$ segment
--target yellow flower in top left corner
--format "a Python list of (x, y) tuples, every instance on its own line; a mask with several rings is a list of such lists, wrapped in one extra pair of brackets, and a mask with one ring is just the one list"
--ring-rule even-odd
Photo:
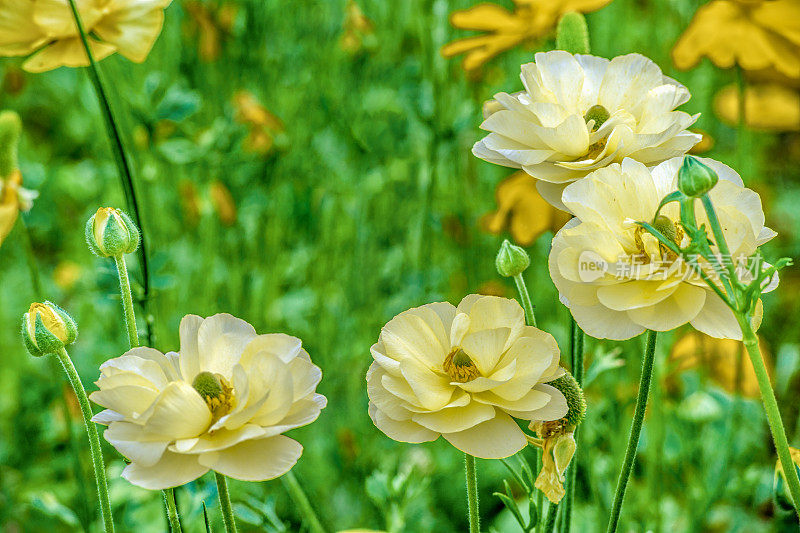
[(469, 295), (457, 307), (445, 302), (429, 304), (400, 313), (383, 327), (378, 342), (370, 348), (374, 360), (367, 374), (370, 416), (377, 428), (394, 440), (412, 443), (432, 441), (442, 436), (454, 446), (465, 453), (479, 458), (492, 459), (508, 457), (524, 448), (529, 441), (513, 418), (529, 421), (550, 421), (562, 419), (568, 412), (567, 400), (560, 390), (548, 384), (566, 373), (559, 365), (559, 349), (552, 335), (525, 324), (523, 310), (515, 300), (491, 296)]
[[(62, 66), (76, 67), (89, 65), (68, 0), (0, 0), (0, 55), (11, 56), (25, 56), (31, 54), (22, 67), (29, 72), (43, 72)], [(117, 52), (136, 63), (144, 61), (160, 33), (164, 19), (163, 11), (172, 0), (75, 0), (92, 53), (97, 61)]]
[(301, 455), (303, 446), (281, 433), (314, 422), (327, 402), (325, 397), (314, 392), (323, 375), (303, 348), (299, 339), (282, 334), (258, 335), (251, 324), (227, 314), (219, 314), (205, 319), (194, 315), (185, 316), (180, 325), (180, 352), (163, 354), (151, 348), (139, 347), (106, 362), (100, 367), (99, 390), (90, 395), (91, 400), (107, 409), (94, 416), (93, 421), (109, 426), (103, 437), (132, 462), (121, 473), (131, 483), (149, 489), (162, 489), (181, 485), (200, 477), (210, 469), (233, 478), (248, 481), (261, 481), (278, 477), (290, 470)]

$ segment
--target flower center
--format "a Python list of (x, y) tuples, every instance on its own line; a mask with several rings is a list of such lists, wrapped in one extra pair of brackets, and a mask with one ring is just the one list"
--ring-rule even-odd
[[(663, 215), (659, 215), (654, 221), (652, 225), (656, 229), (663, 235), (678, 246), (680, 246), (684, 236), (684, 232), (681, 226), (673, 222), (667, 217)], [(647, 252), (642, 236), (647, 232), (643, 227), (637, 227), (634, 235), (634, 239), (638, 252), (646, 262), (650, 262), (650, 256)], [(659, 242), (659, 249), (662, 259), (673, 261), (677, 259), (677, 255), (663, 244)]]
[(193, 389), (194, 387), (206, 403), (212, 414), (213, 422), (215, 422), (230, 412), (233, 407), (233, 389), (227, 381), (221, 375), (203, 371), (196, 376), (192, 383)]
[[(590, 128), (592, 133), (597, 131), (609, 118), (610, 114), (606, 108), (601, 105), (595, 105), (588, 109), (584, 116), (587, 126), (591, 124)], [(595, 159), (602, 153), (606, 146), (607, 139), (605, 137), (590, 145), (587, 154), (587, 158), (591, 159)]]
[(445, 359), (443, 363), (443, 369), (454, 382), (463, 383), (470, 381), (480, 376), (480, 372), (467, 354), (459, 347), (452, 350)]

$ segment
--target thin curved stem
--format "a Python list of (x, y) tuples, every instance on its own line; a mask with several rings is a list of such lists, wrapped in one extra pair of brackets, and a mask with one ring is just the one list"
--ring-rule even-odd
[(777, 402), (758, 343), (758, 339), (747, 317), (736, 314), (743, 333), (743, 342), (754, 368), (769, 426), (780, 463), (783, 469), (796, 513), (800, 516), (800, 479), (792, 459), (787, 438)]
[[(92, 54), (75, 0), (68, 0), (81, 40), (89, 62), (88, 72), (96, 93), (100, 105), (115, 161), (117, 165), (125, 199), (129, 209), (140, 232), (141, 241), (139, 251), (142, 273), (143, 298), (141, 305), (145, 307), (149, 297), (150, 287), (148, 259), (146, 249), (145, 234), (134, 184), (131, 168), (123, 142), (122, 137), (111, 107), (109, 99), (101, 78), (97, 64)], [(148, 341), (150, 336), (148, 325)]]
[(477, 490), (477, 478), (475, 466), (475, 458), (469, 454), (465, 454), (465, 470), (467, 493), (468, 507), (469, 529), (470, 533), (480, 533), (479, 504)]
[(648, 400), (655, 356), (656, 339), (657, 335), (656, 331), (648, 330), (638, 395), (625, 456), (616, 489), (610, 518), (607, 529), (607, 533), (612, 533), (616, 531), (627, 486), (635, 459), (636, 452), (638, 445)]
[(56, 354), (65, 371), (78, 400), (88, 437), (101, 511), (105, 533), (113, 533), (114, 527), (109, 496), (104, 462), (98, 434), (95, 423), (91, 421), (93, 415), (89, 401), (79, 376), (66, 350), (62, 347)]
[(182, 530), (175, 499), (174, 489), (167, 489), (161, 492), (163, 492), (169, 522), (172, 533), (177, 533)]
[(42, 300), (43, 291), (42, 288), (40, 274), (29, 229), (23, 217), (20, 215), (19, 220), (22, 231), (27, 264), (30, 272), (32, 286), (35, 298), (38, 301)]
[(528, 290), (522, 274), (521, 273), (514, 276), (513, 278), (517, 287), (525, 314), (526, 322), (528, 325), (536, 327), (537, 325), (535, 317), (534, 310)]
[(121, 254), (113, 258), (117, 269), (120, 285), (120, 292), (123, 304), (125, 320), (129, 343), (131, 348), (139, 346), (139, 342), (135, 316), (129, 279), (124, 255)]
[(287, 490), (299, 509), (309, 529), (313, 533), (326, 533), (304, 490), (292, 471), (291, 470), (284, 474), (281, 478)]
[[(571, 335), (570, 350), (570, 362), (573, 375), (579, 385), (582, 385), (584, 374), (584, 333), (577, 324), (570, 313), (570, 331)], [(578, 446), (568, 467), (566, 481), (566, 493), (564, 507), (562, 513), (562, 518), (561, 531), (564, 533), (569, 533), (571, 526), (571, 519), (574, 506), (575, 488), (578, 466), (577, 455), (581, 446)], [(577, 442), (579, 438), (578, 433), (580, 428), (576, 426), (573, 436)]]
[(215, 473), (215, 477), (218, 490), (218, 494), (224, 526), (227, 533), (234, 533), (237, 531), (235, 521), (225, 476), (216, 472)]

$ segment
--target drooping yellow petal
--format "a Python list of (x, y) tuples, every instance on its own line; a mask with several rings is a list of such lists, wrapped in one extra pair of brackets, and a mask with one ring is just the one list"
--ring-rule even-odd
[[(78, 36), (56, 41), (34, 54), (23, 63), (23, 69), (29, 72), (38, 73), (48, 71), (62, 66), (73, 67), (88, 66), (89, 64), (83, 44)], [(90, 38), (88, 41), (95, 60), (101, 60), (116, 51), (114, 46)]]
[(10, 56), (25, 55), (35, 50), (47, 41), (47, 36), (33, 20), (34, 0), (4, 0), (0, 14), (0, 55)]
[(164, 19), (164, 8), (169, 4), (169, 0), (142, 0), (135, 2), (128, 0), (112, 0), (106, 7), (104, 16), (93, 27), (93, 31), (101, 38), (116, 47), (119, 53), (132, 61), (139, 63), (145, 60), (160, 33)]

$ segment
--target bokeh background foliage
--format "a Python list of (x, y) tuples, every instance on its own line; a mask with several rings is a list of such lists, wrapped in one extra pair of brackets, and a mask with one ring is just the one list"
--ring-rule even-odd
[[(334, 530), (359, 526), (392, 531), (464, 531), (463, 456), (443, 441), (419, 446), (403, 445), (386, 438), (369, 421), (364, 377), (380, 326), (403, 309), (438, 300), (457, 302), (470, 291), (514, 296), (513, 287), (494, 272), (494, 255), (502, 238), (482, 231), (481, 216), (495, 208), (494, 188), (511, 171), (476, 160), (468, 151), (479, 134), (481, 102), (496, 92), (519, 90), (519, 65), (554, 45), (548, 38), (509, 51), (470, 75), (438, 53), (443, 44), (468, 34), (448, 25), (449, 12), (472, 6), (471, 0), (361, 0), (358, 4), (370, 23), (359, 26), (355, 40), (346, 0), (173, 1), (156, 47), (142, 66), (114, 55), (100, 63), (133, 158), (153, 267), (152, 325), (156, 349), (177, 349), (177, 326), (183, 314), (231, 313), (252, 322), (259, 332), (282, 331), (298, 336), (325, 374), (319, 389), (330, 401), (317, 422), (292, 433), (306, 448), (296, 469), (323, 521)], [(797, 524), (772, 505), (774, 455), (759, 400), (730, 394), (718, 376), (737, 364), (735, 354), (722, 361), (722, 372), (703, 356), (683, 365), (669, 355), (682, 331), (659, 338), (657, 379), (621, 526), (627, 531), (789, 531)], [(21, 72), (19, 60), (2, 59), (0, 108), (17, 110), (25, 125), (20, 164), (26, 186), (41, 193), (32, 211), (26, 215), (47, 297), (71, 311), (81, 329), (71, 354), (86, 384), (95, 380), (99, 363), (126, 351), (113, 263), (92, 257), (83, 241), (82, 224), (100, 204), (123, 207), (123, 198), (92, 88), (83, 69), (61, 69), (37, 76)], [(90, 469), (74, 397), (52, 361), (27, 357), (18, 334), (20, 317), (34, 297), (25, 258), (23, 233), (18, 226), (0, 249), (0, 522), (5, 532), (90, 530), (96, 515)], [(608, 56), (641, 51), (690, 88), (693, 97), (684, 110), (704, 113), (696, 125), (717, 141), (710, 155), (737, 167), (748, 185), (762, 193), (769, 223), (780, 235), (767, 249), (768, 257), (799, 255), (800, 143), (797, 134), (738, 133), (715, 118), (711, 105), (716, 90), (735, 81), (734, 71), (720, 71), (706, 61), (689, 73), (674, 70), (668, 52), (700, 3), (694, 0), (616, 0), (588, 17), (593, 53)], [(588, 341), (588, 416), (581, 435), (575, 524), (579, 531), (603, 531), (626, 440), (638, 378), (642, 339), (621, 343)], [(765, 297), (766, 317), (760, 333), (770, 353), (791, 444), (800, 444), (797, 397), (800, 348), (798, 273), (788, 269), (779, 291)], [(254, 484), (231, 482), (232, 495), (241, 530), (298, 532), (301, 520), (278, 480)], [(156, 530), (165, 525), (159, 493), (140, 490), (120, 478), (122, 459), (106, 446), (113, 503), (120, 531)], [(549, 232), (530, 248), (533, 264), (526, 274), (541, 325), (567, 350), (567, 316), (546, 273)], [(498, 461), (478, 461), (484, 528), (514, 532), (515, 523), (492, 494), (508, 474)], [(176, 491), (186, 531), (202, 531), (202, 500), (220, 528), (214, 483), (208, 476)]]

